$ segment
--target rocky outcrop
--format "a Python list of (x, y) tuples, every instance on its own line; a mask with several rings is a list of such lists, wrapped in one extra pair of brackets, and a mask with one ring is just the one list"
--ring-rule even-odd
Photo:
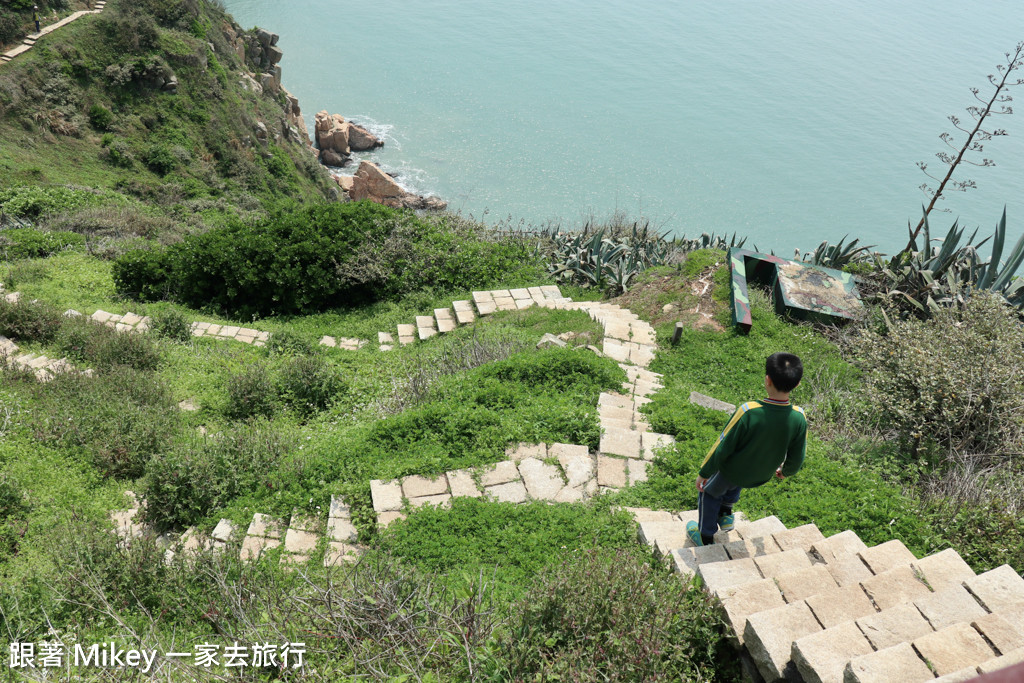
[(344, 167), (350, 162), (350, 158), (331, 149), (320, 150), (320, 162), (327, 166), (338, 167)]
[(339, 114), (330, 114), (324, 110), (317, 113), (315, 117), (315, 133), (316, 143), (321, 151), (321, 156), (326, 151), (331, 150), (347, 157), (351, 152), (349, 142), (351, 125)]
[(384, 145), (383, 141), (371, 133), (365, 128), (354, 123), (349, 122), (349, 145), (352, 151), (367, 151)]
[(436, 197), (423, 197), (407, 191), (391, 176), (383, 171), (374, 163), (367, 161), (362, 161), (352, 181), (352, 186), (348, 193), (352, 200), (368, 199), (390, 207), (432, 210), (441, 210), (447, 207), (445, 202)]

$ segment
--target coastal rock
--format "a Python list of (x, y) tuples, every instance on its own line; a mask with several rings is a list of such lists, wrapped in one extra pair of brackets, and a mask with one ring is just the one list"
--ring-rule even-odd
[(352, 189), (354, 185), (354, 176), (340, 176), (336, 178), (337, 185), (346, 193), (351, 193)]
[(320, 160), (323, 164), (328, 166), (343, 167), (348, 163), (348, 158), (345, 156), (332, 149), (321, 149)]
[(265, 50), (265, 54), (271, 66), (279, 63), (283, 57), (283, 52), (280, 48), (275, 46)]
[(325, 110), (317, 113), (315, 117), (315, 131), (316, 143), (321, 150), (332, 150), (343, 155), (350, 154), (349, 138), (351, 126), (343, 117), (337, 114), (331, 115)]
[(365, 128), (354, 123), (350, 123), (348, 143), (352, 151), (364, 151), (383, 146), (384, 142), (371, 133)]
[(354, 177), (353, 186), (350, 194), (353, 200), (370, 199), (376, 202), (395, 206), (395, 204), (389, 204), (388, 200), (396, 200), (400, 203), (409, 193), (405, 190), (389, 175), (384, 172), (374, 163), (367, 161), (362, 161)]

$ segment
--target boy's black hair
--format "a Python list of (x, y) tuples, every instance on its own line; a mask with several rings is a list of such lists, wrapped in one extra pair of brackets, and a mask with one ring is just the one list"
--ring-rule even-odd
[(791, 391), (799, 384), (803, 372), (802, 363), (798, 356), (784, 352), (777, 352), (768, 357), (766, 361), (766, 374), (771, 380), (777, 390), (787, 393)]

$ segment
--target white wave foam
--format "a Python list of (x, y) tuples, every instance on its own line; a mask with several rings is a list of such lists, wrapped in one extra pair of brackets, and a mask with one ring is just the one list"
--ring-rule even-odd
[(362, 115), (355, 115), (351, 116), (345, 115), (346, 120), (352, 122), (365, 128), (372, 134), (384, 142), (386, 147), (391, 147), (400, 151), (401, 149), (401, 141), (391, 133), (396, 127), (392, 124), (384, 123), (377, 121), (370, 116)]

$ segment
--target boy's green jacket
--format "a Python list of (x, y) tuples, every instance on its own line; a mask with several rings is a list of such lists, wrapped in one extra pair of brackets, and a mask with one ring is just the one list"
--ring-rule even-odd
[(734, 485), (749, 488), (758, 486), (770, 480), (781, 464), (784, 476), (791, 476), (800, 469), (804, 461), (807, 424), (803, 409), (791, 404), (751, 401), (740, 406), (706, 456), (699, 473), (701, 477), (709, 478), (717, 472)]

